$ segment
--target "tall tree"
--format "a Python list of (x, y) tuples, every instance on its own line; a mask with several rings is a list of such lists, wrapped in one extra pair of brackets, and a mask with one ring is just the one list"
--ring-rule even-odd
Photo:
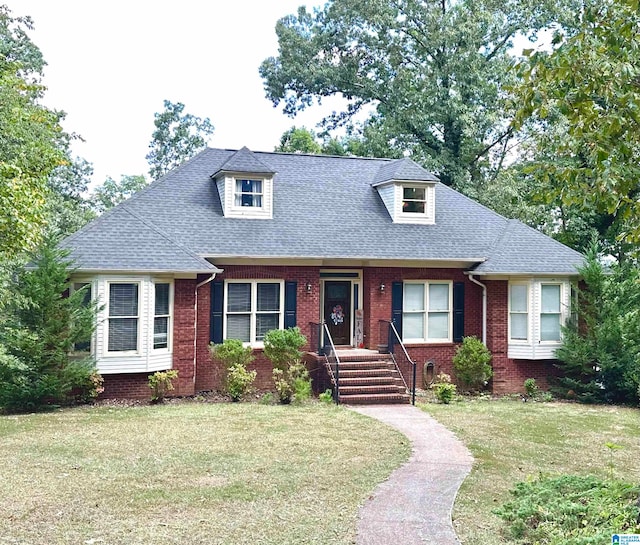
[(293, 126), (283, 133), (280, 139), (280, 144), (274, 150), (278, 152), (305, 153), (318, 154), (322, 152), (322, 148), (317, 139), (317, 135), (312, 131), (304, 127), (297, 127)]
[(186, 160), (190, 158), (206, 147), (208, 138), (214, 133), (214, 127), (208, 118), (201, 118), (184, 112), (185, 105), (179, 102), (175, 104), (165, 99), (163, 111), (154, 115), (154, 123), (155, 127), (149, 147), (151, 151), (147, 154), (146, 158), (150, 166), (149, 174), (152, 180), (160, 177)]
[(124, 201), (141, 189), (147, 186), (148, 182), (143, 175), (122, 175), (119, 182), (108, 176), (102, 185), (96, 188), (92, 195), (91, 200), (93, 208), (99, 215)]
[(517, 102), (521, 107), (516, 122), (533, 124), (535, 131), (535, 154), (526, 170), (543, 189), (546, 200), (559, 202), (562, 206), (584, 211), (595, 216), (616, 239), (615, 253), (625, 254), (632, 244), (640, 241), (640, 89), (640, 11), (637, 0), (607, 0), (599, 2), (587, 2), (581, 14), (579, 32), (569, 36), (557, 35), (553, 52), (533, 52), (521, 68), (523, 82), (517, 90)]
[(28, 37), (28, 31), (32, 29), (31, 19), (27, 18), (13, 18), (6, 6), (0, 6), (0, 104), (0, 255), (8, 258), (36, 245), (41, 236), (46, 217), (47, 178), (54, 169), (65, 162), (64, 150), (69, 137), (62, 131), (60, 124), (63, 114), (46, 108), (39, 103), (45, 89), (39, 82), (44, 61), (38, 49)]
[(370, 110), (370, 125), (396, 154), (408, 151), (419, 161), (439, 174), (443, 182), (463, 190), (481, 182), (486, 171), (501, 165), (500, 157), (505, 153), (505, 142), (513, 135), (504, 105), (504, 86), (510, 75), (512, 39), (519, 34), (531, 35), (570, 13), (566, 8), (573, 0), (555, 3), (524, 0), (428, 0), (330, 0), (323, 9), (310, 13), (302, 6), (295, 15), (282, 18), (275, 27), (279, 41), (279, 56), (265, 59), (260, 68), (267, 97), (276, 105), (283, 103), (285, 113), (292, 116), (323, 97), (338, 95), (348, 99), (348, 109), (325, 120), (328, 127), (350, 122), (358, 112)]

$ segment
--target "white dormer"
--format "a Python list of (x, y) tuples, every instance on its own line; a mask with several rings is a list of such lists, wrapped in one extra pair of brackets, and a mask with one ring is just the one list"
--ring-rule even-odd
[(216, 183), (223, 211), (225, 217), (253, 219), (271, 219), (273, 215), (273, 180), (275, 172), (252, 153), (249, 149), (245, 147), (232, 155), (213, 176)]
[(435, 224), (435, 185), (438, 180), (434, 175), (428, 172), (409, 159), (394, 160), (381, 168), (372, 186), (376, 188), (385, 205), (394, 223)]

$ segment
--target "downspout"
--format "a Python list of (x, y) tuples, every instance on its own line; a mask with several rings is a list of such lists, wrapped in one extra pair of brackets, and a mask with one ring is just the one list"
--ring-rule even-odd
[(472, 273), (468, 273), (468, 277), (470, 281), (476, 284), (482, 288), (482, 342), (486, 347), (487, 341), (487, 332), (487, 286), (475, 279)]
[[(194, 313), (194, 343), (193, 372), (193, 376), (194, 394), (195, 392), (196, 373), (197, 361), (197, 351), (198, 319), (198, 289), (202, 286), (207, 284), (214, 280), (217, 274), (218, 273), (214, 273), (208, 278), (201, 282), (196, 285), (195, 290)], [(221, 270), (217, 272), (223, 272)]]

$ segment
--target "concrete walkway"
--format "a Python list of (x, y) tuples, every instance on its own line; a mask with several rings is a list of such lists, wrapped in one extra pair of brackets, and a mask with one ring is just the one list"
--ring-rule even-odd
[(471, 470), (473, 459), (470, 453), (455, 435), (424, 412), (411, 405), (381, 405), (377, 406), (353, 406), (352, 410), (377, 419), (397, 429), (409, 438), (413, 446), (413, 452), (408, 462), (391, 474), (388, 480), (380, 484), (360, 510), (356, 538), (356, 545), (387, 545), (397, 543), (405, 545), (431, 544), (452, 545), (460, 543), (452, 526), (451, 513), (456, 494), (462, 482)]

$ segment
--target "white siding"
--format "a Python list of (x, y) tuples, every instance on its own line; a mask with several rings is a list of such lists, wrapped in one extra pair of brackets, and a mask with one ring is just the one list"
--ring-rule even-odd
[(221, 176), (216, 179), (216, 184), (220, 199), (222, 207), (223, 215), (226, 215), (227, 205), (225, 195), (226, 176)]
[(389, 214), (392, 219), (396, 218), (395, 217), (395, 186), (392, 184), (388, 184), (383, 186), (378, 187), (378, 191)]
[[(154, 278), (147, 276), (119, 276), (101, 275), (92, 281), (100, 304), (105, 306), (98, 314), (98, 325), (96, 330), (94, 348), (98, 371), (103, 374), (154, 372), (160, 370), (170, 369), (172, 365), (172, 328), (174, 319), (173, 314), (173, 288), (170, 289), (170, 307), (171, 317), (169, 321), (169, 344), (167, 349), (153, 349), (153, 335), (155, 304)], [(138, 351), (125, 353), (108, 352), (108, 287), (110, 282), (125, 282), (138, 283), (139, 287), (138, 304)], [(159, 282), (172, 282), (167, 279), (158, 279)]]
[[(379, 186), (378, 190), (395, 224), (396, 223), (421, 224), (435, 224), (435, 185), (432, 183), (408, 182), (401, 182), (397, 181), (387, 185)], [(418, 186), (425, 188), (426, 198), (426, 214), (413, 214), (403, 213), (402, 207), (403, 197), (403, 186), (415, 187)]]
[(248, 219), (271, 219), (273, 207), (273, 177), (264, 178), (263, 176), (252, 176), (250, 172), (242, 175), (241, 179), (245, 178), (263, 180), (263, 208), (245, 207), (238, 207), (234, 206), (234, 191), (236, 183), (236, 176), (228, 175), (224, 178), (224, 182), (219, 181), (219, 191), (224, 191), (224, 199), (220, 198), (223, 202), (223, 209), (225, 217), (236, 217)]

